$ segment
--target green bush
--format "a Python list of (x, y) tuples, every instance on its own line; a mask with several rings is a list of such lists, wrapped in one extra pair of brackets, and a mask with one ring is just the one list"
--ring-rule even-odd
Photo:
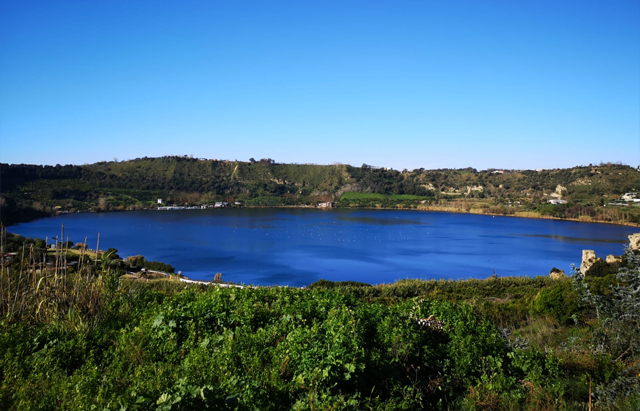
[(144, 267), (151, 270), (159, 271), (169, 273), (174, 273), (175, 271), (174, 267), (168, 264), (160, 262), (148, 261), (144, 260)]
[[(491, 377), (509, 381), (509, 390), (519, 390), (511, 374), (510, 350), (500, 331), (477, 315), (470, 305), (428, 300), (420, 301), (408, 300), (392, 305), (372, 304), (333, 290), (260, 289), (210, 288), (205, 291), (188, 289), (174, 295), (162, 297), (152, 291), (127, 287), (125, 293), (116, 293), (104, 308), (101, 323), (82, 333), (71, 327), (3, 325), (0, 335), (2, 386), (0, 390), (0, 406), (4, 409), (89, 409), (94, 405), (101, 409), (157, 409), (188, 410), (206, 407), (217, 409), (382, 409), (455, 408), (469, 388)], [(436, 317), (443, 325), (441, 330), (420, 326), (413, 318)]]
[(619, 285), (620, 283), (616, 275), (617, 274), (608, 274), (603, 276), (597, 277), (586, 277), (585, 282), (588, 286), (592, 294), (596, 295), (605, 296), (611, 296), (613, 287)]
[(614, 263), (608, 263), (604, 260), (598, 258), (585, 274), (586, 277), (591, 278), (604, 277), (610, 275), (615, 275), (618, 271), (622, 264), (618, 262)]
[(578, 293), (574, 290), (570, 281), (565, 281), (561, 280), (556, 284), (542, 290), (538, 294), (532, 302), (530, 311), (532, 315), (545, 315), (553, 317), (561, 324), (569, 324), (573, 315), (578, 313), (580, 308)]
[(320, 289), (329, 289), (351, 287), (371, 287), (371, 285), (366, 283), (353, 281), (345, 281), (337, 282), (321, 279), (313, 283), (308, 286), (309, 289), (319, 288)]

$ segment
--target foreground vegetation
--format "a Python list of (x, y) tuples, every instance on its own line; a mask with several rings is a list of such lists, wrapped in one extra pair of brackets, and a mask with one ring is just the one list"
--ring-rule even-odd
[(62, 243), (47, 253), (32, 240), (10, 235), (3, 236), (3, 247), (8, 244), (19, 251), (12, 261), (3, 263), (0, 282), (0, 408), (8, 410), (100, 410), (301, 409), (317, 410), (408, 409), (500, 409), (561, 410), (611, 409), (636, 410), (640, 404), (640, 338), (637, 333), (640, 317), (640, 257), (630, 252), (615, 266), (600, 266), (595, 272), (558, 280), (547, 278), (495, 278), (465, 281), (406, 281), (378, 286), (356, 283), (317, 282), (306, 289), (274, 288), (224, 288), (167, 281), (122, 280), (122, 265), (110, 252), (90, 258), (81, 254), (74, 270), (67, 268), (69, 255)]
[[(629, 166), (613, 164), (581, 166), (568, 169), (538, 170), (495, 170), (455, 169), (401, 171), (369, 166), (293, 164), (279, 164), (270, 159), (250, 162), (196, 159), (180, 156), (169, 156), (81, 165), (49, 166), (0, 164), (2, 191), (0, 219), (6, 225), (63, 212), (140, 210), (156, 207), (159, 198), (166, 204), (185, 206), (226, 202), (248, 206), (288, 206), (315, 205), (320, 202), (333, 202), (338, 207), (403, 208), (539, 217), (565, 218), (640, 225), (640, 208), (637, 204), (618, 201), (625, 192), (637, 192), (639, 179), (638, 172)], [(567, 204), (549, 204), (547, 200), (560, 196)]]

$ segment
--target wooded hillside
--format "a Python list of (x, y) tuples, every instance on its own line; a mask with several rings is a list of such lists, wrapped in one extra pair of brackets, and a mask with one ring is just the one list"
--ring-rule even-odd
[[(599, 208), (616, 201), (625, 193), (639, 190), (640, 177), (635, 169), (627, 165), (607, 164), (548, 170), (500, 170), (452, 169), (399, 171), (368, 166), (292, 164), (280, 164), (270, 159), (248, 162), (198, 159), (180, 156), (168, 156), (159, 158), (144, 158), (119, 162), (103, 162), (87, 165), (59, 165), (53, 166), (1, 164), (2, 220), (7, 224), (48, 215), (57, 212), (131, 210), (155, 207), (158, 198), (162, 198), (165, 204), (186, 205), (211, 204), (216, 201), (237, 202), (250, 206), (314, 205), (321, 201), (333, 201), (339, 207), (385, 207), (416, 208), (432, 206), (453, 207), (463, 211), (482, 209), (492, 213), (505, 214), (528, 211), (560, 217), (575, 218), (604, 216), (605, 221), (634, 222), (638, 219), (637, 207), (620, 208), (606, 217)], [(546, 202), (552, 198), (563, 198), (568, 204), (552, 206)], [(357, 196), (344, 193), (362, 193)]]

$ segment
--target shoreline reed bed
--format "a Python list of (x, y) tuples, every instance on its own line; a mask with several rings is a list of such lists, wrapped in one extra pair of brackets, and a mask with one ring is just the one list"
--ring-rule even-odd
[(85, 253), (86, 241), (75, 266), (68, 263), (69, 241), (61, 241), (64, 237), (64, 225), (62, 225), (60, 236), (53, 238), (54, 241), (49, 248), (48, 239), (44, 249), (38, 247), (34, 244), (23, 243), (22, 250), (14, 257), (19, 258), (19, 263), (9, 262), (5, 250), (6, 228), (2, 226), (0, 236), (0, 248), (3, 258), (0, 268), (0, 314), (9, 323), (24, 321), (38, 323), (58, 320), (72, 315), (79, 314), (99, 319), (104, 284), (103, 277), (105, 273), (98, 270), (96, 266), (91, 264)]

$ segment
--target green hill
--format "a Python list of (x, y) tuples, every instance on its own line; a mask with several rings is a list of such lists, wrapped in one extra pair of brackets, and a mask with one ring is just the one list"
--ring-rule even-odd
[[(368, 166), (281, 164), (269, 159), (248, 162), (198, 159), (182, 156), (167, 156), (158, 158), (144, 158), (119, 162), (103, 162), (86, 165), (59, 165), (53, 166), (1, 164), (2, 221), (6, 225), (59, 212), (131, 210), (155, 207), (158, 197), (168, 204), (183, 205), (211, 204), (216, 201), (237, 202), (250, 206), (280, 206), (313, 205), (322, 201), (335, 202), (338, 207), (421, 208), (438, 207), (461, 211), (476, 211), (500, 214), (534, 213), (563, 218), (587, 218), (626, 223), (639, 223), (638, 207), (606, 208), (607, 203), (618, 200), (624, 193), (638, 190), (639, 174), (630, 166), (611, 164), (548, 170), (498, 170), (452, 169), (399, 171)], [(561, 196), (568, 204), (551, 206), (546, 200)]]

